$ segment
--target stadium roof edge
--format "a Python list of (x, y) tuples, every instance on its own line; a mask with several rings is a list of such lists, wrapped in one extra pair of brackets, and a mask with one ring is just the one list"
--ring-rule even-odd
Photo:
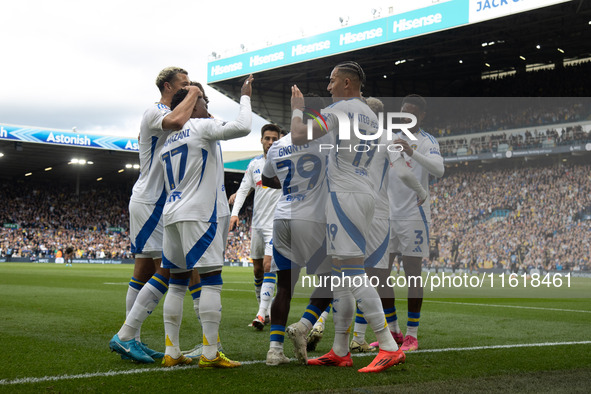
[[(340, 61), (355, 60), (363, 66), (368, 81), (363, 91), (365, 96), (384, 97), (402, 97), (410, 93), (418, 93), (424, 96), (439, 96), (462, 97), (463, 87), (481, 79), (482, 73), (489, 70), (519, 69), (524, 63), (519, 57), (525, 50), (528, 62), (556, 62), (560, 59), (588, 57), (591, 52), (587, 42), (591, 42), (591, 28), (588, 23), (591, 18), (591, 2), (560, 0), (556, 1), (537, 1), (543, 7), (526, 12), (520, 12), (493, 19), (475, 18), (467, 12), (470, 24), (458, 24), (455, 28), (431, 29), (433, 24), (427, 29), (399, 40), (368, 43), (369, 37), (368, 33), (364, 42), (368, 44), (346, 52), (336, 52), (320, 57), (320, 43), (312, 56), (299, 63), (288, 63), (288, 54), (284, 47), (283, 65), (274, 65), (271, 47), (238, 55), (244, 57), (242, 70), (223, 80), (213, 80), (208, 77), (209, 85), (235, 101), (239, 100), (242, 75), (251, 71), (255, 72), (255, 90), (252, 102), (254, 112), (284, 128), (288, 128), (290, 123), (290, 86), (296, 83), (304, 93), (310, 92), (326, 96), (327, 77), (332, 67)], [(347, 29), (352, 35), (364, 33), (355, 31), (362, 26), (370, 27), (382, 23), (381, 19), (328, 32), (340, 39), (340, 34)], [(477, 4), (477, 0), (462, 0), (449, 2), (418, 10), (422, 12), (456, 7), (460, 4)], [(543, 42), (555, 52), (534, 49), (536, 42)], [(250, 70), (245, 67), (252, 56), (260, 56)], [(396, 20), (389, 19), (386, 30), (382, 27), (382, 39)], [(220, 64), (217, 60), (208, 64), (208, 76), (211, 76), (212, 65)], [(286, 44), (290, 55), (296, 40)], [(301, 41), (301, 45), (313, 45), (313, 41), (307, 37), (308, 42)], [(406, 20), (415, 20), (409, 17), (415, 14), (404, 13)], [(555, 51), (557, 47), (565, 50), (566, 55)], [(494, 42), (495, 44), (484, 47), (480, 44)], [(329, 37), (332, 49), (335, 37)], [(395, 64), (398, 60), (407, 60), (403, 63)], [(263, 62), (257, 69), (256, 62)], [(321, 34), (313, 37), (325, 37)]]

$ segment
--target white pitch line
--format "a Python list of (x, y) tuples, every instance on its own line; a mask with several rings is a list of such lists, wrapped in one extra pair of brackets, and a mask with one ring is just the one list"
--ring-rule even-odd
[[(498, 307), (505, 308), (511, 308), (522, 309), (539, 310), (550, 311), (563, 312), (586, 313), (591, 313), (591, 311), (587, 310), (562, 309), (558, 308), (532, 307), (534, 306), (506, 305), (494, 304), (472, 303), (468, 303), (447, 301), (427, 300), (423, 300), (423, 302), (437, 303), (474, 306)], [(252, 289), (233, 289), (223, 288), (222, 291), (245, 292), (252, 292)], [(105, 282), (104, 285), (128, 285), (128, 282)], [(294, 293), (293, 298), (303, 297), (307, 297), (309, 294), (301, 293)], [(249, 282), (225, 282), (228, 283), (251, 283)], [(398, 300), (404, 300), (406, 299), (400, 298)]]
[(591, 313), (591, 311), (587, 310), (582, 310), (564, 309), (554, 308), (536, 307), (530, 306), (508, 305), (491, 304), (475, 303), (468, 303), (447, 301), (423, 300), (423, 302), (439, 303), (450, 304), (463, 305), (476, 306), (499, 307), (508, 308), (527, 309), (538, 310), (553, 311), (566, 312), (587, 313)]
[(170, 368), (163, 368), (159, 369), (149, 368), (126, 370), (90, 373), (74, 375), (68, 375), (48, 376), (37, 378), (32, 377), (26, 378), (21, 378), (13, 380), (8, 380), (6, 379), (0, 380), (0, 386), (5, 385), (10, 385), (30, 383), (39, 383), (44, 382), (87, 378), (104, 377), (139, 374), (150, 372), (162, 372), (177, 371), (183, 369), (199, 368), (196, 365), (194, 366), (181, 366)]
[[(0, 380), (0, 386), (13, 385), (31, 383), (37, 383), (66, 380), (128, 375), (155, 372), (166, 372), (198, 368), (197, 364), (190, 366), (180, 366), (169, 368), (148, 368), (114, 371), (89, 373), (74, 375), (67, 375), (21, 378), (12, 380), (6, 379)], [(484, 346), (457, 348), (429, 349), (425, 349), (413, 351), (412, 354), (419, 353), (429, 353), (478, 350), (501, 349), (532, 347), (564, 346), (567, 345), (591, 345), (591, 341), (574, 341), (572, 342), (553, 342), (525, 344), (499, 345)], [(241, 365), (252, 365), (265, 363), (265, 360), (253, 360), (249, 361), (243, 361)], [(353, 357), (363, 357), (377, 354), (375, 353), (360, 353), (352, 354)], [(289, 360), (295, 361), (294, 358)]]
[(528, 347), (542, 347), (551, 346), (574, 345), (584, 345), (591, 344), (591, 341), (574, 341), (572, 342), (551, 342), (545, 343), (523, 344), (502, 345), (482, 346), (459, 348), (432, 349), (422, 349), (410, 352), (413, 354), (416, 353), (434, 353), (441, 352), (464, 351), (480, 350), (497, 349), (519, 348)]

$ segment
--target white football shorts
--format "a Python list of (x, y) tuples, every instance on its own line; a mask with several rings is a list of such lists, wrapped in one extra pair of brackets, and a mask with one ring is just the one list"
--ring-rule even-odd
[(428, 258), (429, 252), (429, 223), (421, 220), (390, 220), (390, 253), (400, 253), (404, 256), (411, 256)]
[(163, 231), (163, 223), (162, 219), (163, 205), (147, 204), (130, 201), (129, 205), (130, 221), (130, 229), (131, 251), (138, 257), (144, 257), (161, 258), (162, 251)]
[(262, 259), (266, 256), (272, 256), (272, 247), (271, 242), (273, 234), (273, 230), (271, 228), (267, 229), (255, 229), (253, 228), (251, 232), (251, 246), (250, 259)]
[(357, 257), (365, 257), (366, 248), (366, 236), (373, 217), (375, 202), (373, 195), (365, 193), (341, 192), (330, 192), (328, 198), (326, 211), (327, 215), (327, 254), (339, 259), (347, 259)]
[(278, 271), (292, 269), (293, 265), (301, 267), (307, 267), (307, 274), (315, 274), (330, 273), (333, 260), (326, 253), (326, 224), (303, 220), (291, 219), (275, 219), (273, 225), (273, 250), (272, 271)]
[(388, 269), (389, 264), (389, 253), (390, 231), (390, 224), (388, 219), (382, 218), (374, 218), (371, 224), (366, 238), (367, 244), (366, 254), (364, 264), (366, 268)]
[(205, 273), (220, 269), (223, 265), (223, 252), (222, 235), (216, 230), (219, 224), (199, 221), (184, 221), (171, 224), (164, 227), (162, 268), (171, 269), (171, 272), (180, 272), (190, 270), (195, 268), (201, 273)]

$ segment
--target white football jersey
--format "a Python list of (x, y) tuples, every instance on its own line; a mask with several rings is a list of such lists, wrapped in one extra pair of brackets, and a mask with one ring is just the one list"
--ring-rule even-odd
[(147, 204), (156, 204), (157, 202), (164, 203), (164, 175), (161, 167), (158, 163), (160, 153), (166, 137), (171, 132), (162, 130), (162, 124), (164, 117), (171, 112), (169, 107), (161, 103), (155, 103), (144, 112), (141, 123), (138, 145), (139, 149), (140, 169), (139, 177), (134, 185), (131, 198), (132, 201)]
[(368, 135), (376, 134), (378, 129), (378, 119), (374, 112), (360, 99), (353, 98), (346, 100), (339, 101), (326, 108), (330, 110), (337, 110), (345, 114), (349, 118), (350, 128), (350, 139), (340, 139), (344, 136), (339, 134), (339, 122), (335, 114), (325, 114), (324, 109), (321, 113), (325, 118), (334, 148), (330, 150), (328, 170), (329, 192), (355, 192), (372, 193), (372, 183), (368, 173), (373, 156), (377, 147), (369, 141), (363, 140), (356, 136), (353, 130), (355, 121), (358, 120), (358, 128), (361, 134)]
[(266, 187), (262, 186), (262, 180), (261, 176), (265, 162), (264, 154), (252, 159), (248, 166), (239, 188), (237, 192), (231, 215), (237, 217), (243, 204), (251, 189), (254, 189), (254, 198), (253, 215), (251, 228), (258, 229), (272, 229), (274, 213), (277, 202), (282, 194), (281, 190)]
[[(221, 145), (218, 140), (217, 145), (218, 153), (217, 157), (218, 161), (217, 174), (218, 181), (217, 200), (217, 213), (218, 217), (230, 216), (230, 210), (228, 202), (224, 180), (224, 170), (223, 157), (222, 152)], [(217, 122), (224, 123), (219, 121)]]
[(391, 167), (385, 144), (376, 148), (376, 151), (370, 164), (370, 178), (374, 187), (375, 197), (375, 201), (374, 218), (389, 219), (389, 207), (388, 188), (390, 167)]
[(330, 143), (330, 136), (328, 135), (300, 146), (293, 145), (291, 135), (289, 134), (273, 144), (267, 154), (267, 159), (263, 171), (263, 175), (269, 178), (277, 176), (282, 185), (281, 194), (275, 210), (274, 219), (291, 219), (306, 220), (321, 223), (326, 223), (326, 201), (328, 193), (326, 183), (326, 169), (328, 154), (328, 150), (320, 150), (320, 144)]
[(218, 172), (219, 160), (219, 150), (217, 141), (238, 138), (246, 135), (250, 132), (252, 115), (249, 96), (242, 96), (240, 103), (240, 113), (236, 121), (226, 123), (211, 119), (190, 119), (181, 130), (173, 133), (167, 138), (159, 158), (164, 169), (167, 195), (163, 213), (165, 226), (182, 221), (196, 221), (217, 222), (217, 193), (219, 193), (219, 176)]
[[(417, 196), (416, 192), (406, 186), (398, 177), (395, 170), (391, 170), (389, 176), (389, 183), (390, 219), (418, 220), (430, 222), (430, 197), (429, 193), (425, 202), (419, 207), (417, 205)], [(414, 150), (419, 152), (428, 158), (434, 155), (441, 156), (440, 152), (439, 145), (435, 138), (421, 129), (419, 132), (413, 135), (418, 139), (415, 141), (410, 139), (402, 132), (397, 133), (394, 139), (404, 139)], [(397, 153), (402, 155), (411, 171), (427, 192), (429, 192), (429, 172), (425, 169), (411, 157), (403, 153)]]

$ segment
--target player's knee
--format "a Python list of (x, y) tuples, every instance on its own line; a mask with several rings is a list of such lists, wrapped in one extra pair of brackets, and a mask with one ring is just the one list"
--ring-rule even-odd
[(166, 278), (170, 278), (170, 270), (162, 267), (158, 266), (155, 271), (157, 273)]
[(253, 260), (253, 269), (254, 277), (257, 278), (262, 278), (264, 275), (265, 270), (264, 272), (263, 264), (262, 260)]
[(156, 271), (154, 265), (152, 257), (136, 257), (134, 267), (134, 272), (133, 276), (140, 281), (147, 282), (153, 275)]

